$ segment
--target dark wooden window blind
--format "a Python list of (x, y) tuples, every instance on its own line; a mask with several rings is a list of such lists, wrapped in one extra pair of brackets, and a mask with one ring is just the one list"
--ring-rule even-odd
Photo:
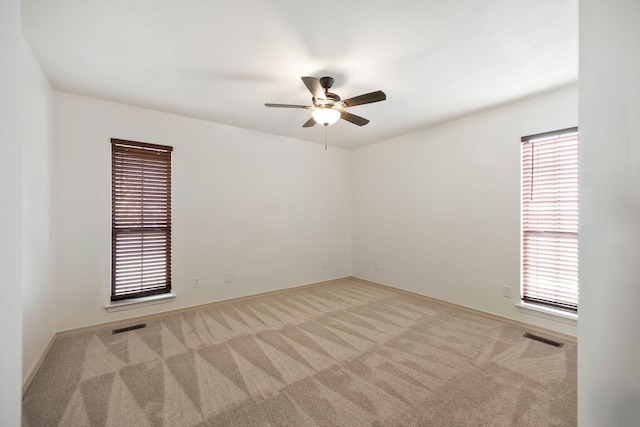
[(578, 312), (578, 236), (579, 136), (577, 127), (531, 136), (522, 137), (522, 301)]
[(115, 139), (111, 139), (112, 155), (112, 263), (111, 300), (114, 301), (171, 292), (171, 159), (172, 147)]

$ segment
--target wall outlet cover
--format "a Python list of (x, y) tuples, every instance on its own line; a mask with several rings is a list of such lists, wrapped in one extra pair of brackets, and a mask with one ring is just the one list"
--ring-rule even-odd
[(511, 298), (512, 294), (511, 295), (512, 287), (508, 285), (504, 285), (503, 288), (503, 296), (507, 298)]

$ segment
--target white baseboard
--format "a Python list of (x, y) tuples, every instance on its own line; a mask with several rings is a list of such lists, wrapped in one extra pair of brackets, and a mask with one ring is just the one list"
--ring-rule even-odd
[(378, 283), (355, 277), (351, 277), (351, 279), (367, 284), (384, 288), (414, 296), (434, 302), (483, 316), (489, 318), (507, 323), (533, 331), (561, 339), (565, 341), (576, 343), (577, 341), (577, 337), (528, 323), (516, 320), (506, 317), (453, 303), (395, 287)]
[(34, 379), (41, 366), (57, 338), (57, 333), (54, 333), (50, 339), (47, 345), (34, 365), (31, 369), (28, 375), (23, 379), (22, 388), (22, 396), (24, 396)]

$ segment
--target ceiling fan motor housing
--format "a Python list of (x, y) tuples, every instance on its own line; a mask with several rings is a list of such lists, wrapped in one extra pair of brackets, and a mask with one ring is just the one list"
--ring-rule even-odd
[(341, 98), (336, 94), (328, 92), (325, 92), (325, 100), (320, 101), (315, 98), (312, 98), (312, 99), (314, 106), (318, 107), (327, 106), (331, 106), (335, 104), (341, 100)]
[(314, 106), (319, 108), (323, 107), (332, 106), (341, 100), (340, 96), (334, 93), (328, 92), (328, 89), (331, 88), (335, 80), (331, 77), (326, 76), (319, 79), (318, 80), (321, 86), (324, 90), (324, 99), (319, 100), (312, 96), (312, 102)]
[(331, 77), (323, 77), (319, 79), (320, 84), (325, 90), (326, 91), (330, 88), (331, 88), (334, 82), (334, 79)]

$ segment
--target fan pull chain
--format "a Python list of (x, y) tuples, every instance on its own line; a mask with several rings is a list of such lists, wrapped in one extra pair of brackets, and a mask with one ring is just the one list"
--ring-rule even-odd
[(327, 124), (323, 125), (325, 126), (325, 151), (327, 151), (327, 130), (328, 126)]

